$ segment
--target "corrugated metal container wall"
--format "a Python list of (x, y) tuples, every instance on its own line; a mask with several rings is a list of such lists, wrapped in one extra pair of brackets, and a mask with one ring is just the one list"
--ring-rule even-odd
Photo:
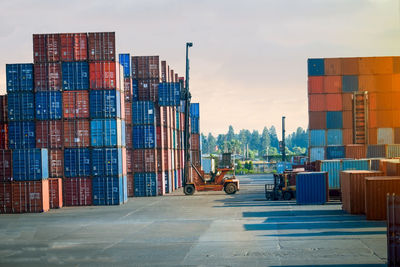
[(62, 121), (37, 121), (36, 124), (36, 147), (39, 148), (61, 148), (63, 143), (63, 138), (62, 140), (63, 134), (63, 125)]
[(311, 94), (318, 94), (323, 93), (323, 86), (324, 88), (323, 81), (323, 76), (312, 76), (308, 77), (308, 93)]
[(50, 209), (49, 200), (49, 186), (47, 178), (46, 180), (34, 181), (16, 181), (12, 183), (12, 212), (15, 213), (38, 212), (45, 212)]
[(309, 114), (309, 128), (310, 130), (319, 129), (326, 129), (326, 112), (314, 112), (310, 111)]
[(129, 197), (133, 197), (134, 195), (134, 179), (133, 174), (127, 174), (127, 196)]
[(363, 160), (342, 160), (342, 166), (341, 170), (345, 171), (348, 170), (370, 170), (370, 161), (365, 159)]
[(88, 148), (69, 148), (64, 150), (64, 173), (65, 177), (81, 177), (90, 176), (91, 172), (91, 168), (90, 151)]
[(342, 107), (343, 111), (352, 111), (353, 107), (353, 94), (351, 93), (343, 93), (342, 96)]
[(135, 79), (155, 79), (159, 80), (160, 76), (160, 63), (159, 56), (133, 56), (132, 59), (132, 77)]
[(54, 120), (62, 118), (62, 96), (61, 92), (51, 91), (43, 91), (35, 93), (36, 120)]
[(87, 34), (85, 33), (75, 33), (74, 36), (74, 61), (86, 61), (88, 58), (88, 51), (87, 47), (88, 43), (87, 38)]
[(8, 101), (7, 107), (8, 109), (8, 118), (10, 121), (33, 120), (35, 117), (34, 94), (30, 92), (23, 92), (19, 93), (8, 93), (7, 101)]
[(340, 111), (330, 111), (326, 112), (326, 128), (329, 129), (339, 129), (343, 128), (343, 113)]
[(157, 182), (157, 174), (155, 173), (134, 173), (134, 190), (135, 188), (134, 195), (136, 197), (153, 196), (157, 196), (158, 187)]
[(104, 147), (125, 146), (126, 142), (125, 141), (125, 121), (118, 119), (95, 119), (90, 122), (91, 128), (90, 127), (91, 135), (91, 145), (97, 147)]
[(328, 146), (333, 145), (343, 145), (343, 133), (341, 129), (328, 129), (327, 132), (327, 144)]
[(190, 118), (191, 133), (194, 134), (198, 134), (200, 133), (199, 124), (200, 124), (199, 122), (199, 118), (193, 117)]
[(338, 159), (345, 158), (345, 147), (343, 146), (328, 146), (326, 149), (326, 158), (329, 159)]
[(15, 149), (34, 148), (36, 147), (35, 132), (35, 122), (27, 121), (20, 121), (16, 122), (9, 122), (9, 145), (10, 149)]
[(131, 75), (131, 69), (130, 54), (128, 53), (124, 53), (126, 54), (119, 54), (119, 62), (123, 67), (123, 71), (124, 77), (130, 77)]
[(156, 131), (155, 126), (149, 125), (135, 125), (137, 126), (133, 126), (133, 132), (132, 130), (133, 140), (133, 148), (135, 149), (152, 148), (156, 148)]
[(61, 63), (41, 63), (34, 65), (34, 86), (36, 92), (41, 91), (59, 91), (62, 89), (61, 68)]
[(342, 75), (341, 66), (341, 59), (339, 58), (325, 58), (324, 61), (324, 74), (327, 75)]
[(345, 148), (345, 156), (346, 158), (350, 158), (359, 159), (366, 158), (366, 145), (346, 145)]
[(343, 128), (346, 129), (353, 129), (353, 113), (350, 111), (343, 111)]
[(7, 85), (6, 83), (7, 92), (9, 93), (11, 92), (28, 91), (32, 92), (34, 87), (33, 70), (33, 64), (6, 64), (6, 77)]
[(93, 205), (118, 205), (122, 204), (127, 201), (127, 186), (126, 176), (121, 177), (94, 177), (92, 181), (93, 191), (92, 189), (93, 197)]
[(342, 131), (343, 141), (343, 145), (348, 145), (353, 143), (353, 130), (351, 129), (343, 129)]
[(60, 38), (59, 34), (46, 34), (46, 46), (47, 58), (47, 62), (58, 62), (60, 59)]
[(324, 95), (325, 99), (326, 111), (340, 111), (343, 109), (342, 102), (342, 95), (340, 94), (326, 94)]
[(366, 216), (367, 220), (385, 220), (387, 213), (386, 198), (387, 194), (393, 194), (400, 195), (400, 177), (396, 177), (378, 177), (366, 178), (365, 200), (365, 208)]
[(133, 171), (134, 173), (147, 172), (156, 172), (157, 170), (157, 153), (156, 149), (136, 149), (132, 151), (132, 159)]
[(342, 89), (342, 81), (341, 76), (324, 76), (324, 93), (341, 93)]
[(342, 91), (345, 92), (349, 93), (352, 92), (357, 92), (359, 87), (358, 82), (358, 76), (356, 75), (344, 75), (346, 76), (342, 76)]
[(321, 94), (312, 94), (314, 95), (309, 95), (308, 100), (309, 107), (309, 111), (326, 111), (326, 100), (325, 95)]
[[(0, 150), (0, 182), (9, 181), (13, 180), (12, 179), (12, 151), (10, 150)], [(1, 191), (1, 187), (0, 189)]]
[(92, 178), (67, 178), (63, 180), (64, 200), (65, 206), (88, 206), (92, 205)]
[(325, 69), (324, 71), (325, 66), (324, 59), (308, 59), (308, 76), (320, 76), (325, 74)]
[(400, 176), (400, 163), (398, 162), (387, 162), (386, 165), (386, 171), (388, 176)]
[[(143, 79), (145, 80), (141, 80), (137, 81), (137, 99), (141, 101), (150, 101), (157, 102), (158, 100), (158, 87), (159, 83), (158, 79)], [(134, 86), (133, 89), (134, 91)]]
[(63, 124), (63, 137), (64, 147), (86, 147), (90, 146), (90, 121), (86, 119), (80, 119), (78, 120), (64, 121)]
[(87, 62), (62, 62), (62, 86), (63, 90), (85, 90), (89, 89), (89, 66)]
[(358, 75), (359, 73), (358, 62), (358, 58), (342, 58), (342, 74), (345, 75)]
[(132, 123), (135, 125), (143, 124), (154, 125), (156, 120), (155, 119), (155, 111), (154, 102), (148, 101), (136, 101), (132, 103)]
[(310, 130), (310, 146), (325, 146), (326, 144), (326, 131), (324, 130)]
[(321, 161), (320, 169), (319, 171), (328, 173), (329, 188), (332, 189), (339, 189), (340, 187), (340, 183), (339, 176), (341, 169), (341, 161), (339, 160), (323, 160), (325, 161)]
[(12, 211), (12, 183), (10, 182), (1, 182), (0, 185), (0, 214), (7, 213), (11, 213)]
[(64, 161), (64, 153), (62, 149), (50, 149), (49, 152), (49, 177), (55, 178), (58, 177), (63, 177), (63, 173), (64, 169), (63, 165)]
[(0, 98), (0, 123), (4, 123), (8, 122), (9, 118), (8, 120), (8, 96), (6, 95), (1, 95)]
[(115, 53), (116, 49), (115, 44), (115, 32), (98, 32), (94, 33), (88, 33), (88, 45), (89, 57), (89, 61), (115, 61)]
[(394, 143), (393, 128), (378, 128), (377, 131), (378, 140), (377, 141), (378, 144), (392, 144)]
[(34, 63), (45, 62), (47, 61), (46, 44), (46, 34), (33, 34), (33, 51)]
[(8, 123), (0, 123), (0, 149), (7, 149), (9, 148), (8, 131)]
[(74, 61), (74, 34), (72, 33), (67, 33), (65, 34), (60, 34), (60, 53), (61, 61)]
[(342, 200), (342, 208), (349, 213), (354, 214), (363, 214), (365, 211), (365, 178), (368, 177), (383, 176), (383, 172), (377, 171), (370, 171), (355, 170), (351, 171), (342, 171), (340, 174), (341, 194)]
[(200, 116), (199, 103), (191, 103), (190, 106), (190, 117), (192, 117), (199, 118)]
[(386, 158), (387, 156), (387, 154), (386, 145), (368, 145), (367, 148), (367, 158)]
[(123, 175), (122, 164), (122, 148), (96, 148), (91, 150), (92, 156), (91, 154), (92, 164), (92, 176), (114, 176)]
[(63, 207), (62, 184), (62, 179), (60, 178), (50, 178), (48, 179), (49, 185), (49, 203), (50, 209), (54, 209)]
[(90, 90), (90, 118), (121, 118), (121, 95), (119, 91), (115, 90)]
[(327, 174), (324, 172), (306, 172), (302, 173), (298, 173), (296, 177), (296, 198), (297, 204), (325, 204), (328, 200), (328, 195), (329, 197), (328, 191)]
[(65, 119), (88, 118), (89, 118), (89, 92), (87, 91), (67, 91), (62, 93), (63, 95), (63, 115)]
[(181, 88), (180, 83), (160, 83), (158, 88), (159, 92), (159, 97), (158, 101), (160, 106), (178, 106), (180, 105), (181, 95)]
[(46, 179), (49, 177), (48, 168), (48, 149), (15, 149), (12, 153), (12, 166), (13, 180), (17, 181), (32, 180), (37, 180)]
[(311, 147), (310, 150), (310, 161), (313, 162), (319, 160), (324, 160), (325, 158), (325, 147)]
[(389, 158), (393, 158), (400, 157), (400, 145), (398, 144), (391, 144), (387, 145), (387, 157)]
[(103, 61), (101, 62), (95, 62), (89, 63), (89, 71), (90, 89), (98, 89), (102, 90), (107, 89), (119, 89), (119, 65), (117, 66), (115, 62), (107, 61)]

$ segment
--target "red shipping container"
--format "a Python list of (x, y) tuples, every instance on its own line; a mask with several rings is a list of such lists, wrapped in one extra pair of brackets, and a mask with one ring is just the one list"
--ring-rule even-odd
[(133, 172), (156, 172), (157, 170), (157, 156), (156, 149), (136, 149), (138, 150), (133, 150), (132, 157)]
[(327, 93), (341, 93), (342, 89), (342, 76), (324, 76), (324, 82), (323, 80), (324, 88), (324, 92)]
[(4, 123), (8, 122), (8, 112), (7, 99), (7, 95), (1, 95), (0, 98), (0, 123)]
[(133, 138), (132, 133), (133, 129), (131, 125), (126, 125), (125, 127), (125, 131), (126, 147), (128, 149), (132, 149), (133, 147)]
[(87, 91), (65, 91), (62, 93), (63, 99), (63, 114), (64, 118), (68, 119), (85, 118), (89, 118), (89, 92)]
[(83, 119), (79, 119), (81, 120), (65, 121), (64, 122), (64, 146), (67, 147), (89, 147), (90, 145), (90, 124), (89, 120)]
[(37, 63), (45, 62), (47, 61), (46, 44), (46, 35), (44, 34), (33, 34), (33, 53), (34, 61), (35, 65)]
[(164, 164), (163, 168), (166, 172), (167, 171), (172, 169), (172, 163), (171, 159), (172, 160), (170, 155), (171, 153), (170, 154), (170, 149), (163, 149), (163, 164)]
[(127, 169), (127, 173), (129, 173), (133, 172), (132, 163), (132, 153), (133, 153), (132, 149), (126, 149), (126, 161)]
[(190, 139), (190, 148), (193, 150), (200, 150), (200, 134), (191, 134)]
[(62, 186), (62, 179), (60, 178), (50, 178), (48, 179), (49, 183), (49, 193), (50, 209), (60, 208), (63, 207)]
[(326, 111), (325, 99), (325, 95), (321, 94), (312, 94), (314, 95), (309, 95), (309, 111)]
[(61, 60), (64, 61), (74, 61), (74, 34), (72, 33), (67, 33), (65, 34), (60, 34), (60, 38), (61, 56)]
[(125, 105), (125, 121), (126, 125), (131, 125), (132, 123), (132, 102), (125, 102), (124, 107)]
[(92, 206), (92, 182), (91, 178), (63, 178), (63, 186), (64, 206)]
[(6, 182), (0, 181), (0, 214), (5, 213), (11, 213), (12, 211), (12, 183), (10, 182)]
[(123, 89), (124, 87), (125, 99), (127, 101), (132, 101), (133, 88), (132, 87), (132, 79), (129, 77), (125, 77), (124, 80)]
[(161, 82), (165, 83), (166, 81), (167, 83), (167, 66), (166, 61), (161, 61)]
[(159, 56), (135, 56), (133, 57), (132, 58), (132, 78), (135, 79), (155, 79), (159, 82), (160, 76), (160, 69)]
[(163, 156), (164, 154), (163, 149), (157, 149), (157, 168), (158, 172), (163, 172), (164, 170), (163, 166), (164, 168)]
[(50, 209), (49, 202), (49, 182), (46, 178), (46, 180), (30, 181), (16, 181), (12, 182), (12, 208), (14, 213), (39, 212), (45, 212)]
[(12, 151), (10, 150), (2, 150), (4, 149), (0, 150), (0, 182), (7, 181), (11, 181), (12, 179)]
[(36, 121), (36, 147), (39, 148), (61, 148), (62, 146), (63, 131), (62, 129), (63, 125), (62, 121), (51, 120), (49, 121)]
[(353, 109), (353, 94), (349, 93), (343, 93), (342, 96), (342, 105), (343, 111), (352, 111)]
[(309, 129), (313, 130), (318, 129), (326, 129), (326, 112), (320, 111), (316, 112), (310, 111), (309, 114)]
[(157, 174), (158, 178), (157, 176), (158, 184), (157, 182), (158, 190), (158, 195), (161, 196), (165, 195), (165, 173), (163, 172)]
[(63, 169), (64, 157), (64, 153), (62, 149), (50, 149), (49, 152), (49, 177), (53, 178), (62, 177), (63, 177), (63, 173), (64, 167)]
[(93, 62), (89, 64), (90, 89), (102, 89), (100, 90), (109, 89), (119, 89), (119, 83), (118, 85), (119, 80), (116, 78), (119, 78), (119, 71), (118, 73), (119, 68), (116, 67), (116, 63), (111, 61), (101, 61), (99, 62)]
[(170, 72), (171, 74), (170, 70), (170, 67), (171, 66), (167, 65), (167, 82), (171, 82), (171, 81)]
[(0, 123), (0, 149), (8, 149), (9, 144), (8, 133), (8, 124), (6, 123)]
[(133, 174), (128, 174), (127, 177), (127, 191), (128, 197), (134, 197), (134, 181)]
[(158, 84), (159, 84), (157, 79), (145, 79), (143, 80), (139, 80), (138, 83), (138, 100), (141, 101), (150, 101), (157, 102), (158, 100)]
[(174, 71), (172, 68), (170, 71), (170, 80), (171, 82), (175, 82), (175, 78)]
[(86, 61), (88, 57), (87, 38), (87, 34), (85, 33), (75, 33), (74, 36), (74, 61)]
[(34, 71), (35, 91), (60, 91), (62, 86), (61, 71), (61, 63), (40, 63), (34, 65)]
[(59, 34), (47, 34), (46, 39), (46, 46), (47, 58), (47, 62), (56, 62), (60, 61), (60, 38)]
[(342, 111), (342, 95), (340, 94), (326, 94), (325, 96), (326, 98), (325, 103), (327, 112), (328, 111)]
[(161, 127), (162, 143), (163, 147), (162, 148), (166, 149), (171, 148), (171, 141), (169, 133), (169, 128), (165, 127)]
[(88, 33), (88, 39), (89, 59), (91, 61), (115, 61), (115, 32), (98, 32), (94, 33)]

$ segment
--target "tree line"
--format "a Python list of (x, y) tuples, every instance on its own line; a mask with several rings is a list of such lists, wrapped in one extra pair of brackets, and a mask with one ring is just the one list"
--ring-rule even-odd
[[(227, 134), (220, 134), (215, 137), (210, 132), (207, 136), (202, 133), (201, 135), (202, 143), (202, 153), (205, 154), (221, 153), (227, 151), (243, 155), (247, 158), (252, 158), (276, 155), (280, 154), (278, 137), (277, 136), (276, 129), (273, 125), (269, 128), (265, 127), (261, 133), (256, 130), (251, 131), (244, 129), (240, 130), (239, 133), (235, 133), (234, 128), (230, 125)], [(286, 136), (286, 151), (288, 155), (290, 154), (303, 155), (307, 153), (308, 143), (308, 130), (304, 130), (302, 127), (298, 127), (296, 131)]]

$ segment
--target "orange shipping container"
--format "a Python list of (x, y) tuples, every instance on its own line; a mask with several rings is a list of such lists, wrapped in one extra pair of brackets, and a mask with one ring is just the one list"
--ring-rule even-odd
[[(393, 74), (392, 77), (392, 91), (395, 92), (400, 92), (400, 74)], [(399, 64), (400, 66), (400, 61)]]
[(353, 129), (353, 112), (351, 111), (343, 111), (342, 115), (343, 119), (343, 128), (346, 129)]
[(348, 158), (357, 159), (361, 159), (366, 158), (366, 145), (362, 145), (350, 144), (345, 146), (345, 157)]
[(368, 127), (371, 128), (377, 128), (377, 111), (373, 110), (370, 110), (368, 113)]
[(315, 94), (313, 95), (309, 95), (309, 111), (326, 111), (325, 99), (325, 95), (321, 94)]
[(320, 111), (314, 112), (310, 111), (309, 114), (309, 129), (313, 130), (316, 129), (326, 129), (326, 112), (322, 112)]
[(372, 144), (373, 145), (377, 144), (377, 129), (375, 128), (369, 128), (368, 131), (368, 144)]
[(324, 86), (324, 92), (327, 93), (340, 93), (342, 89), (342, 77), (340, 76), (324, 76), (323, 84)]
[(392, 113), (392, 117), (393, 115), (392, 119), (393, 119), (392, 123), (393, 127), (400, 127), (400, 111), (398, 110), (393, 110)]
[(400, 128), (395, 128), (394, 131), (394, 143), (396, 144), (400, 144)]
[(383, 173), (379, 171), (351, 170), (352, 171), (344, 171), (340, 172), (341, 195), (342, 197), (342, 209), (349, 213), (354, 214), (363, 214), (365, 211), (365, 178), (370, 177), (383, 176)]
[(341, 64), (341, 59), (339, 58), (326, 58), (324, 61), (325, 66), (324, 71), (325, 69), (325, 75), (342, 75)]
[(368, 95), (369, 101), (369, 109), (372, 110), (392, 110), (392, 104), (393, 94), (391, 93), (371, 93)]
[(383, 172), (385, 176), (388, 176), (388, 163), (400, 163), (400, 159), (380, 159), (379, 164), (379, 170)]
[(400, 176), (400, 163), (398, 162), (386, 162), (386, 168), (387, 176)]
[(343, 58), (341, 59), (342, 65), (342, 74), (345, 75), (357, 75), (359, 74), (358, 59), (359, 58)]
[(394, 71), (396, 63), (399, 64), (399, 62), (395, 62), (398, 60), (393, 60), (396, 58), (392, 57), (375, 57), (374, 60), (374, 74), (392, 74)]
[(399, 106), (400, 100), (400, 92), (392, 92), (391, 95), (391, 106), (393, 110), (400, 110), (400, 104)]
[(376, 124), (378, 128), (393, 128), (393, 112), (389, 110), (379, 110), (376, 112), (377, 116), (377, 124)]
[(351, 93), (343, 93), (342, 96), (342, 101), (343, 111), (352, 111), (353, 105), (353, 94)]
[(388, 74), (384, 74), (386, 75), (375, 75), (375, 79), (376, 89), (378, 92), (391, 92), (392, 90), (392, 75)]
[(367, 220), (386, 220), (387, 211), (386, 198), (387, 194), (400, 194), (400, 177), (396, 176), (397, 177), (380, 177), (366, 178), (365, 183), (365, 208), (366, 216)]
[(353, 129), (343, 129), (342, 131), (343, 145), (347, 145), (355, 143), (353, 141)]
[(14, 213), (39, 212), (45, 212), (50, 209), (49, 202), (49, 183), (47, 179), (46, 180), (30, 181), (14, 181), (12, 184), (12, 205)]
[(49, 183), (49, 196), (50, 208), (52, 209), (59, 208), (63, 207), (62, 188), (62, 179), (60, 178), (50, 178), (48, 179)]
[(359, 75), (358, 80), (359, 91), (375, 92), (377, 91), (376, 86), (375, 76), (373, 75)]
[(363, 58), (359, 58), (359, 74), (362, 75), (371, 75), (375, 74), (374, 66), (375, 64), (375, 58), (373, 57), (361, 57)]
[(329, 111), (342, 111), (342, 98), (341, 94), (327, 94), (325, 95), (326, 101), (325, 99), (326, 110)]

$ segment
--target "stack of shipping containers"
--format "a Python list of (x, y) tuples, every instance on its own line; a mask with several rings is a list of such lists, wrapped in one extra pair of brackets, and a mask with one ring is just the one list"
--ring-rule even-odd
[(200, 118), (199, 103), (192, 103), (190, 107), (190, 121), (191, 135), (190, 140), (191, 160), (192, 162), (196, 168), (201, 168), (201, 140), (199, 122)]

